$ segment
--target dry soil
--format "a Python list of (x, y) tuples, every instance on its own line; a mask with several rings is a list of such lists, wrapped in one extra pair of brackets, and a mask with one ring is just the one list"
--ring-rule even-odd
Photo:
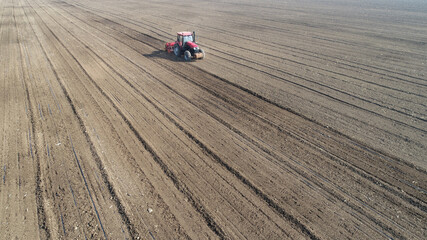
[[(344, 239), (427, 239), (427, 4), (422, 1), (396, 1), (308, 0), (298, 1), (250, 0), (222, 1), (122, 0), (0, 0), (0, 235), (2, 239)], [(175, 39), (176, 31), (196, 30), (198, 43), (206, 52), (206, 59), (188, 62), (164, 52), (164, 43)]]

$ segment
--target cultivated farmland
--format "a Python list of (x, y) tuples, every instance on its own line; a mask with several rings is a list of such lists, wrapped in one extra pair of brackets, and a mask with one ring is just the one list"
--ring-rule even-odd
[[(281, 1), (267, 0), (206, 1), (138, 0), (0, 0), (0, 235), (2, 239), (328, 239), (427, 239), (427, 4), (420, 1), (384, 1), (326, 0)], [(164, 44), (175, 40), (177, 31), (194, 31), (197, 35), (197, 42), (206, 52), (206, 59), (187, 62), (164, 51)]]

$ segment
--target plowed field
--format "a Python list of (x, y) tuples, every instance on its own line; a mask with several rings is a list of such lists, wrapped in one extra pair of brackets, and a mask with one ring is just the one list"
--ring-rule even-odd
[[(0, 0), (0, 239), (360, 239), (427, 239), (427, 4), (422, 1), (363, 1), (341, 0), (265, 1), (243, 0), (232, 1), (76, 0)], [(197, 35), (197, 41), (206, 53), (206, 59), (187, 62), (163, 51), (165, 42), (174, 41), (176, 31), (194, 31)]]

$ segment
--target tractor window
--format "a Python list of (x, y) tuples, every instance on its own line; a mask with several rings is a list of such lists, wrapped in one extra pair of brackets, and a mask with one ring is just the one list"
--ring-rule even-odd
[(187, 41), (193, 41), (193, 39), (192, 35), (187, 35), (189, 36), (183, 36), (183, 41), (184, 45)]

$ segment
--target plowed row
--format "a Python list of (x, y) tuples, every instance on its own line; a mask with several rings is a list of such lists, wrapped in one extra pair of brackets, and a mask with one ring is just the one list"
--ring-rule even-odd
[[(128, 239), (301, 239), (382, 239), (425, 239), (427, 230), (426, 117), (427, 82), (425, 78), (427, 30), (422, 24), (427, 18), (422, 2), (411, 6), (388, 5), (390, 16), (382, 5), (344, 1), (283, 3), (272, 1), (203, 2), (197, 1), (102, 1), (0, 0), (0, 113), (1, 129), (0, 235), (5, 239)], [(195, 29), (198, 34), (197, 40), (207, 53), (207, 59), (187, 63), (163, 52), (164, 42), (173, 40), (175, 31)]]

